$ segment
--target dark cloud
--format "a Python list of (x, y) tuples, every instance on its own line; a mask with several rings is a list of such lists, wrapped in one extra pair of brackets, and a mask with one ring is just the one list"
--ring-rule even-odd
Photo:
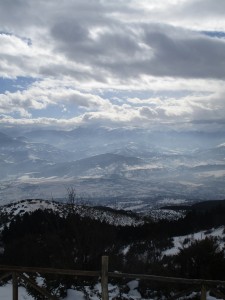
[(133, 58), (136, 52), (141, 50), (140, 46), (137, 43), (135, 35), (127, 28), (122, 29), (116, 25), (113, 28), (107, 27), (104, 32), (104, 27), (96, 38), (91, 37), (92, 26), (84, 28), (82, 25), (77, 23), (75, 19), (62, 23), (57, 24), (53, 27), (51, 32), (55, 42), (55, 49), (66, 54), (68, 58), (78, 62), (85, 62), (91, 66), (97, 66), (109, 61), (118, 61), (119, 58)]
[(28, 0), (13, 0), (9, 1), (0, 1), (0, 18), (1, 22), (0, 27), (1, 30), (5, 30), (13, 33), (17, 32), (20, 36), (24, 34), (24, 30), (26, 30), (30, 27), (41, 26), (42, 24), (42, 15), (44, 15), (48, 12), (44, 10), (43, 13), (44, 14), (40, 13), (40, 8), (43, 3), (43, 0), (37, 1), (35, 4), (33, 0), (30, 1)]
[(216, 78), (223, 79), (225, 76), (225, 41), (221, 39), (213, 39), (203, 34), (166, 25), (149, 24), (145, 25), (129, 24), (129, 26), (121, 23), (116, 22), (114, 26), (105, 24), (106, 28), (94, 39), (90, 36), (91, 25), (84, 27), (82, 23), (80, 24), (75, 20), (71, 20), (55, 24), (51, 31), (55, 44), (55, 50), (64, 53), (71, 61), (86, 63), (94, 69), (98, 68), (98, 72), (109, 71), (109, 76), (116, 77), (137, 77), (143, 74), (158, 76), (165, 76), (189, 78)]
[[(0, 76), (12, 78), (23, 75), (41, 79), (43, 84), (38, 91), (46, 101), (46, 105), (38, 101), (36, 89), (27, 90), (27, 97), (19, 94), (2, 96), (5, 100), (2, 112), (6, 115), (9, 99), (13, 99), (8, 109), (9, 113), (15, 108), (21, 108), (21, 115), (26, 113), (27, 99), (32, 99), (32, 110), (46, 110), (51, 105), (67, 105), (80, 106), (88, 112), (72, 120), (65, 120), (58, 124), (78, 124), (82, 122), (101, 122), (105, 124), (113, 122), (135, 124), (154, 122), (180, 122), (184, 119), (203, 126), (205, 118), (211, 124), (212, 120), (221, 119), (224, 114), (224, 95), (217, 100), (201, 93), (206, 90), (213, 95), (224, 89), (221, 83), (225, 77), (225, 41), (224, 37), (225, 27), (224, 15), (225, 9), (225, 0), (192, 0), (174, 1), (128, 0), (130, 1), (96, 0), (54, 1), (13, 0), (9, 1), (0, 1), (0, 44)], [(135, 92), (138, 88), (144, 95), (147, 91), (158, 91), (164, 96), (160, 100), (153, 103), (147, 96), (143, 104)], [(102, 93), (97, 89), (105, 89), (104, 94), (111, 92), (117, 97), (118, 107), (112, 100), (109, 104), (107, 98), (101, 99), (94, 97)], [(77, 93), (69, 94), (67, 87), (85, 91), (87, 98)], [(123, 106), (127, 97), (138, 97), (137, 101), (130, 101), (131, 106)], [(49, 90), (58, 90), (59, 82), (62, 86), (62, 92), (49, 94)], [(192, 97), (190, 90), (198, 93), (203, 97)], [(184, 90), (186, 91), (185, 98), (178, 96)], [(49, 124), (57, 121), (49, 118)], [(40, 122), (48, 123), (43, 117)], [(33, 122), (27, 118), (24, 122)], [(19, 103), (15, 97), (20, 98)], [(123, 97), (120, 90), (124, 91)]]
[[(0, 6), (0, 16), (2, 24), (10, 31), (34, 31), (38, 36), (41, 45), (53, 50), (51, 58), (55, 55), (64, 55), (68, 61), (61, 65), (57, 61), (54, 65), (53, 59), (47, 59), (50, 63), (46, 64), (46, 60), (39, 60), (38, 65), (39, 75), (53, 74), (52, 76), (64, 75), (73, 77), (79, 80), (85, 78), (104, 82), (108, 79), (115, 78), (122, 82), (126, 78), (138, 78), (142, 75), (161, 76), (187, 78), (208, 78), (225, 79), (225, 39), (213, 38), (202, 33), (168, 25), (161, 22), (152, 23), (155, 9), (150, 10), (150, 17), (149, 21), (142, 22), (134, 16), (141, 16), (141, 9), (144, 13), (144, 6), (140, 7), (135, 6), (135, 0), (128, 3), (96, 0), (56, 1), (11, 0), (13, 1), (1, 1)], [(170, 18), (176, 20), (187, 14), (190, 18), (194, 18), (199, 13), (206, 15), (220, 14), (225, 11), (225, 2), (221, 0), (214, 1), (210, 0), (199, 0), (195, 1), (185, 1), (171, 7)], [(22, 69), (20, 65), (21, 57), (15, 55), (11, 60), (16, 67)], [(77, 70), (73, 63), (82, 64), (89, 67), (85, 70)], [(158, 16), (165, 14), (164, 8), (168, 8), (168, 4), (157, 10)], [(28, 66), (30, 62), (23, 57), (24, 65)], [(35, 41), (31, 41), (33, 46), (32, 50), (35, 46)], [(5, 57), (10, 64), (10, 58)], [(124, 15), (124, 19), (118, 16)], [(39, 33), (43, 30), (43, 34)]]
[(178, 5), (178, 8), (183, 17), (185, 15), (190, 18), (199, 17), (197, 18), (204, 17), (209, 18), (211, 19), (213, 15), (223, 17), (225, 13), (225, 1), (223, 0), (193, 0), (189, 0), (184, 3)]
[(52, 30), (52, 33), (55, 38), (61, 40), (65, 43), (67, 44), (71, 44), (76, 43), (74, 44), (79, 44), (87, 40), (88, 38), (88, 30), (74, 20), (68, 21), (69, 20), (65, 20), (64, 22), (57, 23)]
[[(208, 38), (196, 33), (191, 34), (191, 32), (179, 32), (179, 35), (174, 36), (160, 31), (146, 32), (146, 43), (153, 49), (154, 55), (153, 59), (148, 64), (149, 70), (147, 67), (146, 73), (150, 72), (152, 75), (161, 76), (189, 77), (192, 78), (225, 78), (225, 41), (221, 40)], [(176, 34), (176, 29), (174, 29), (174, 30)]]

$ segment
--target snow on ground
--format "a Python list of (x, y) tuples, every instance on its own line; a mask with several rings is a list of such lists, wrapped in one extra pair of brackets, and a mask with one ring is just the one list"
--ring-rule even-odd
[[(220, 245), (221, 249), (225, 246), (225, 236), (224, 229), (225, 231), (225, 226), (221, 226), (221, 227), (214, 229), (203, 231), (183, 236), (178, 236), (173, 238), (173, 242), (174, 246), (173, 247), (162, 252), (162, 255), (167, 255), (167, 256), (171, 255), (175, 255), (178, 254), (180, 248), (187, 246), (189, 246), (191, 242), (192, 242), (195, 240), (202, 240), (206, 238), (207, 237), (218, 237), (218, 241)], [(184, 241), (188, 239), (190, 241), (189, 242), (184, 244)]]
[(136, 226), (143, 225), (144, 221), (140, 218), (135, 218), (135, 217), (123, 214), (120, 214), (116, 212), (104, 211), (99, 210), (93, 207), (88, 207), (79, 206), (81, 207), (77, 207), (77, 211), (80, 216), (82, 217), (91, 216), (91, 218), (96, 220), (100, 220), (109, 224), (117, 226)]
[(64, 299), (69, 300), (75, 300), (73, 299), (80, 300), (85, 300), (85, 297), (83, 292), (75, 290), (69, 289), (67, 292), (67, 297)]
[(160, 220), (177, 220), (184, 217), (186, 213), (185, 211), (177, 211), (166, 209), (153, 209), (149, 211), (148, 211), (146, 215), (152, 218), (152, 220), (156, 222)]
[(207, 300), (224, 300), (220, 298), (220, 299), (214, 297), (209, 295), (209, 291), (207, 294)]
[(130, 250), (130, 246), (131, 247), (129, 244), (128, 246), (124, 246), (126, 247), (122, 249), (122, 253), (125, 257)]
[[(10, 284), (8, 284), (4, 286), (0, 286), (0, 299), (4, 300), (8, 300), (12, 299), (12, 285)], [(18, 296), (19, 300), (34, 300), (34, 298), (27, 293), (25, 288), (23, 287), (19, 287), (18, 293), (20, 294)]]
[[(121, 296), (128, 300), (139, 300), (143, 299), (138, 289), (139, 285), (139, 280), (133, 280), (127, 283), (129, 290), (126, 294), (124, 293), (121, 294), (119, 289), (117, 285), (108, 284), (109, 296), (109, 300), (112, 300), (116, 298)], [(88, 286), (84, 286), (85, 292), (80, 290), (70, 289), (67, 290), (67, 297), (62, 300), (83, 300), (87, 299), (87, 293), (90, 300), (101, 300), (101, 284), (99, 283), (92, 288)], [(0, 299), (5, 300), (12, 299), (12, 286), (10, 282), (4, 286), (0, 286)], [(25, 288), (19, 286), (19, 295), (18, 300), (36, 300), (32, 296), (28, 295)], [(207, 300), (223, 300), (221, 299), (215, 298), (209, 295), (209, 291), (207, 294)], [(151, 297), (144, 300), (153, 300)], [(179, 299), (188, 299), (189, 297), (185, 298), (183, 297)], [(189, 296), (192, 296), (197, 293), (193, 293)]]
[(147, 208), (148, 210), (152, 208), (151, 207), (150, 203), (146, 203), (142, 200), (134, 200), (130, 201), (121, 201), (117, 202), (114, 204), (108, 204), (107, 207), (119, 210), (130, 211), (139, 213), (144, 212), (145, 212)]
[(163, 199), (158, 201), (158, 204), (163, 205), (161, 204), (165, 205), (166, 204), (173, 205), (186, 204), (187, 202), (187, 200), (185, 199), (179, 199), (169, 198), (165, 198)]
[[(197, 296), (199, 294), (195, 292), (194, 292), (189, 295), (185, 297), (180, 297), (179, 300), (183, 300), (192, 299), (192, 298)], [(206, 296), (206, 300), (222, 300), (224, 299), (219, 299), (209, 295), (209, 292), (207, 292)]]
[(44, 209), (56, 211), (60, 209), (61, 205), (55, 202), (50, 201), (46, 201), (38, 199), (32, 199), (30, 200), (24, 200), (17, 202), (12, 203), (7, 205), (1, 206), (1, 212), (4, 213), (10, 214), (13, 216), (15, 216), (19, 214), (22, 215), (27, 212), (29, 213), (39, 209), (45, 210)]
[(135, 205), (125, 208), (124, 209), (124, 210), (131, 211), (138, 211), (138, 212), (146, 210), (144, 209), (149, 207), (149, 204), (137, 204), (139, 205)]
[[(87, 299), (86, 295), (88, 294), (90, 300), (97, 300), (101, 299), (101, 285), (102, 284), (98, 283), (92, 288), (86, 285), (83, 289), (85, 290), (68, 289), (66, 298), (63, 299), (65, 300), (83, 300)], [(127, 299), (133, 299), (131, 300), (138, 299), (136, 300), (141, 299), (141, 296), (137, 289), (140, 283), (136, 280), (130, 281), (127, 285), (129, 289), (128, 293), (122, 295)], [(0, 299), (5, 300), (13, 299), (12, 298), (12, 285), (9, 281), (9, 283), (3, 286), (0, 286)], [(120, 295), (120, 291), (118, 286), (117, 285), (113, 285), (109, 283), (108, 285), (109, 297), (110, 300)], [(23, 287), (19, 287), (19, 300), (32, 300), (36, 299), (34, 298), (27, 293), (25, 288)]]
[[(108, 211), (94, 207), (82, 205), (75, 205), (74, 212), (82, 217), (86, 217), (113, 225), (118, 226), (136, 226), (143, 225), (144, 221), (139, 217), (132, 216), (124, 213), (120, 213), (116, 211)], [(22, 215), (26, 213), (26, 212), (30, 213), (35, 211), (39, 209), (46, 210), (51, 210), (57, 212), (62, 212), (63, 205), (64, 204), (46, 200), (35, 199), (30, 200), (24, 200), (6, 205), (0, 207), (0, 212), (4, 214), (8, 214), (12, 218), (18, 215)]]

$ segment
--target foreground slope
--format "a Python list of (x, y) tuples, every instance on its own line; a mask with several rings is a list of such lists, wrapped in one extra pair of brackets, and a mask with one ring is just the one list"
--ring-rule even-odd
[[(224, 269), (225, 265), (224, 252), (224, 241), (225, 207), (218, 205), (210, 206), (205, 210), (193, 208), (188, 211), (184, 217), (177, 220), (161, 220), (155, 223), (150, 219), (143, 219), (132, 213), (99, 207), (89, 207), (82, 205), (70, 206), (50, 201), (37, 200), (25, 200), (2, 207), (1, 214), (2, 229), (1, 242), (0, 264), (7, 264), (29, 266), (76, 269), (99, 270), (102, 255), (108, 255), (110, 259), (110, 270), (128, 273), (142, 273), (178, 277), (217, 279), (224, 280)], [(50, 291), (66, 299), (66, 295), (80, 295), (82, 300), (84, 294), (98, 298), (99, 292), (99, 283), (97, 279), (93, 281), (85, 277), (85, 283), (80, 279), (75, 281), (68, 278), (52, 278), (46, 275), (41, 276), (37, 275), (35, 279)], [(117, 282), (113, 280), (110, 287), (110, 298), (117, 297), (121, 299), (162, 299), (168, 296), (168, 289), (162, 285), (152, 287), (152, 282), (133, 281)], [(28, 288), (29, 292), (35, 297), (35, 293)], [(128, 222), (127, 216), (134, 221)], [(186, 268), (188, 262), (189, 269)]]

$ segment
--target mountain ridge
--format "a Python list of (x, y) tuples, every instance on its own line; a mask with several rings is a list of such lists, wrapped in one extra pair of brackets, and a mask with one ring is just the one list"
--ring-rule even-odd
[[(2, 135), (2, 140), (10, 141), (5, 149), (0, 142), (0, 166), (1, 170), (0, 177), (0, 201), (16, 199), (16, 195), (20, 195), (20, 199), (24, 198), (43, 197), (47, 198), (53, 193), (57, 199), (63, 196), (65, 186), (76, 186), (80, 193), (85, 193), (92, 197), (112, 196), (133, 197), (148, 197), (152, 199), (160, 197), (209, 199), (215, 197), (215, 199), (222, 199), (225, 192), (224, 182), (225, 176), (225, 150), (223, 146), (225, 139), (221, 133), (214, 137), (212, 142), (208, 141), (209, 135), (205, 134), (202, 138), (200, 132), (191, 133), (187, 132), (184, 137), (178, 132), (173, 132), (167, 137), (167, 133), (146, 131), (136, 128), (98, 128), (82, 127), (70, 131), (44, 130), (26, 132), (25, 130), (15, 137)], [(190, 144), (190, 140), (194, 135), (196, 142), (200, 148), (193, 148), (194, 144)]]

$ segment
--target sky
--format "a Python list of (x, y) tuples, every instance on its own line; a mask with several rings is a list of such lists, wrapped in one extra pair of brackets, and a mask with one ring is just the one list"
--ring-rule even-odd
[(140, 127), (155, 130), (171, 129), (181, 131), (206, 131), (214, 132), (223, 131), (225, 127), (225, 17), (225, 0), (67, 0), (0, 0), (0, 130), (5, 127), (28, 128), (61, 128), (67, 130), (82, 126), (131, 127)]

